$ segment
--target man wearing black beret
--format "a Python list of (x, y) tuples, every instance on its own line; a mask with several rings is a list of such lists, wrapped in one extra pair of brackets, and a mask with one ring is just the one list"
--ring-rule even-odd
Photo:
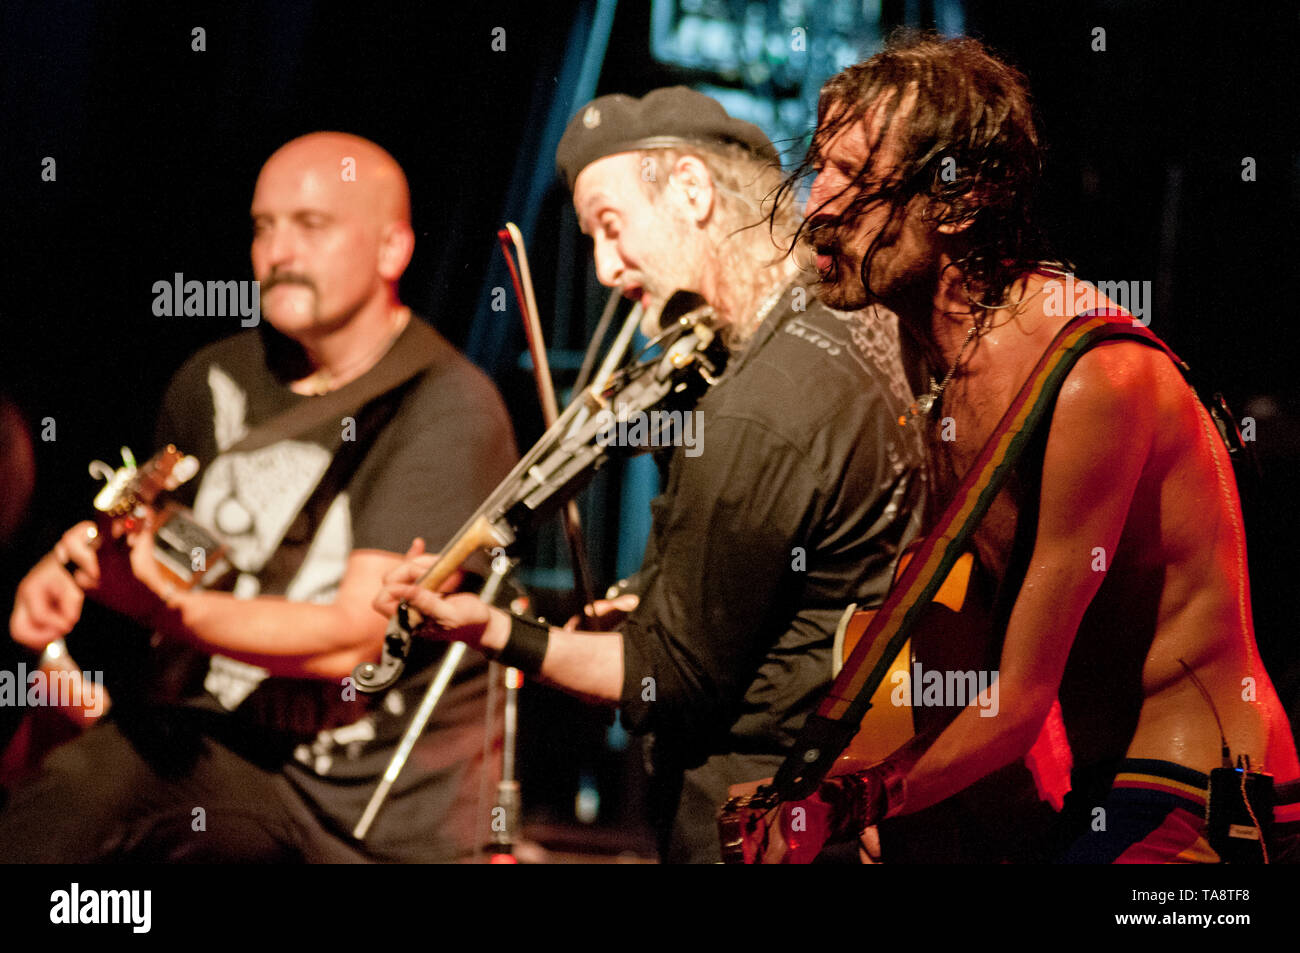
[(910, 518), (921, 493), (919, 440), (897, 422), (912, 399), (898, 363), (896, 333), (887, 313), (835, 313), (815, 300), (789, 247), (799, 219), (789, 201), (769, 212), (781, 175), (775, 149), (759, 128), (730, 116), (715, 100), (681, 86), (634, 98), (618, 95), (599, 97), (573, 117), (558, 148), (557, 165), (571, 189), (581, 229), (592, 237), (598, 278), (656, 313), (676, 289), (704, 296), (733, 353), (725, 376), (698, 403), (703, 439), (693, 452), (674, 448), (664, 494), (657, 499), (637, 604), (613, 636), (528, 625), (469, 596), (437, 596), (410, 584), (430, 563), (420, 555), (389, 575), (375, 608), (387, 615), (406, 599), (430, 621), (419, 634), (464, 640), (581, 697), (621, 707), (625, 724), (649, 738), (653, 812), (664, 861), (717, 862), (720, 858), (715, 816), (731, 785), (771, 776), (831, 678), (834, 630), (845, 605), (881, 601), (896, 557), (914, 529)]

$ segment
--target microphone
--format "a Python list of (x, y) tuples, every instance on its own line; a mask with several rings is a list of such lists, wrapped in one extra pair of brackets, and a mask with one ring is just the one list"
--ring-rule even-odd
[(650, 340), (671, 328), (684, 318), (691, 324), (708, 319), (713, 313), (712, 307), (699, 293), (679, 289), (673, 293), (658, 311), (648, 310), (644, 316), (640, 327), (641, 333)]

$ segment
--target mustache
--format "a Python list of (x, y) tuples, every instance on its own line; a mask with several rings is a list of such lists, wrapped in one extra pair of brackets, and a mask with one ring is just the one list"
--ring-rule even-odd
[(810, 220), (804, 234), (804, 241), (810, 248), (822, 249), (838, 248), (840, 243), (838, 231), (841, 221), (838, 217), (826, 216), (818, 216)]
[(285, 284), (294, 284), (306, 286), (319, 295), (319, 290), (313, 279), (305, 274), (287, 271), (273, 271), (260, 285), (261, 294), (265, 295), (277, 286)]

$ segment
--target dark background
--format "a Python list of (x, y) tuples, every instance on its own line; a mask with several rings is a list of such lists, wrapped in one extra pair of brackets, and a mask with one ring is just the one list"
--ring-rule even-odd
[[(553, 159), (529, 150), (556, 87), (574, 16), (592, 7), (576, 3), (334, 4), (301, 1), (263, 5), (10, 2), (0, 8), (0, 125), (3, 183), (0, 385), (39, 435), (43, 418), (55, 418), (57, 440), (35, 440), (38, 487), (25, 527), (0, 556), (4, 612), (17, 579), (66, 526), (85, 515), (93, 489), (84, 469), (91, 458), (115, 460), (118, 445), (147, 448), (159, 396), (171, 372), (197, 346), (238, 330), (238, 318), (155, 318), (152, 285), (178, 272), (199, 281), (249, 277), (247, 207), (260, 164), (279, 144), (306, 131), (341, 128), (377, 140), (404, 165), (412, 186), (418, 249), (403, 283), (403, 298), (461, 346), (471, 341), (475, 322), (506, 321), (503, 351), (472, 354), (498, 377), (524, 447), (540, 432), (535, 394), (515, 359), (522, 347), (515, 314), (493, 315), (482, 310), (484, 286), (500, 282), (495, 231), (512, 214), (507, 185), (517, 170)], [(968, 1), (965, 26), (1028, 73), (1051, 150), (1041, 212), (1058, 249), (1086, 278), (1154, 282), (1153, 326), (1187, 361), (1211, 374), (1238, 413), (1253, 415), (1266, 479), (1253, 505), (1250, 542), (1255, 610), (1261, 648), (1296, 722), (1300, 666), (1290, 593), (1298, 518), (1288, 479), (1300, 465), (1296, 364), (1300, 342), (1293, 299), (1300, 164), (1294, 104), (1297, 7), (1290, 3)], [(605, 821), (635, 815), (622, 793), (627, 760), (603, 750), (604, 724), (568, 701), (543, 700), (534, 727), (524, 789), (535, 809), (562, 820), (583, 772), (598, 778), (609, 803)], [(580, 350), (602, 299), (561, 188), (541, 196), (533, 264), (543, 314), (554, 314), (552, 345)], [(619, 4), (597, 92), (641, 93), (658, 85), (700, 78), (655, 62), (648, 50), (649, 3)], [(590, 520), (600, 588), (611, 582), (618, 517)], [(933, 3), (885, 2), (881, 25), (933, 22)], [(809, 34), (830, 8), (807, 3)], [(40, 179), (45, 156), (57, 160), (57, 181)], [(206, 51), (190, 49), (194, 26), (206, 29)], [(491, 50), (493, 27), (506, 29), (506, 51)], [(1106, 30), (1106, 51), (1092, 50), (1094, 27)], [(1242, 159), (1256, 162), (1256, 181), (1242, 181)]]

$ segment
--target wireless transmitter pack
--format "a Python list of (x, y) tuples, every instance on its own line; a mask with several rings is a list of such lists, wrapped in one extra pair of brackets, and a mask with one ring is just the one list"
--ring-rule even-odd
[(1238, 767), (1221, 767), (1210, 772), (1209, 794), (1206, 817), (1208, 842), (1225, 863), (1266, 863), (1264, 844), (1271, 840), (1274, 803), (1273, 775), (1249, 770), (1249, 758), (1238, 757)]
[(1271, 843), (1275, 798), (1272, 775), (1251, 770), (1250, 755), (1239, 755), (1234, 769), (1229, 747), (1216, 706), (1200, 680), (1184, 660), (1178, 659), (1210, 707), (1219, 730), (1223, 766), (1210, 772), (1208, 798), (1206, 810), (1206, 839), (1224, 863), (1269, 863), (1266, 844)]

